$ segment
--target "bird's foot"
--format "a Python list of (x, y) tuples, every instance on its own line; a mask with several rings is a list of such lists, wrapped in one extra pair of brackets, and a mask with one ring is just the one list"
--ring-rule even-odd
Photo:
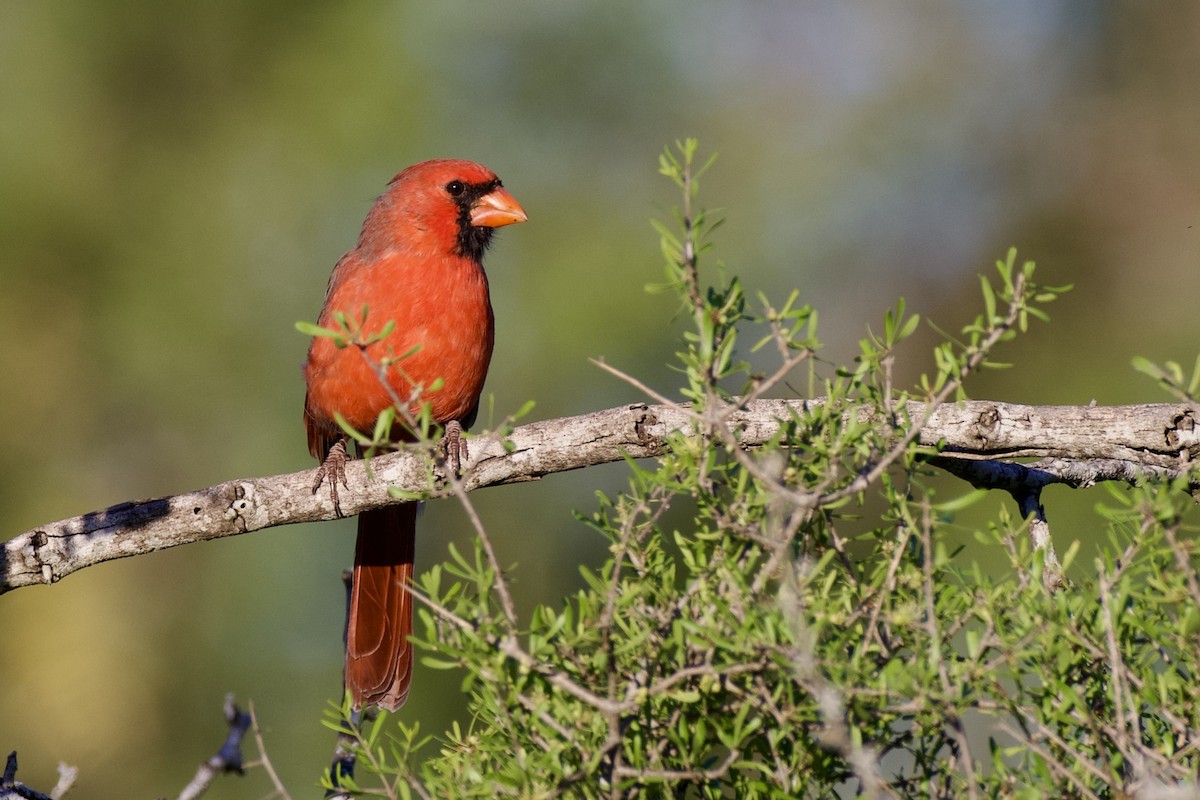
[(464, 436), (462, 425), (456, 420), (451, 420), (446, 424), (444, 434), (439, 444), (439, 449), (444, 456), (452, 471), (452, 475), (457, 477), (461, 474), (463, 462), (469, 458), (468, 442)]
[(346, 438), (341, 438), (332, 446), (318, 470), (312, 488), (312, 493), (316, 494), (322, 483), (328, 478), (331, 498), (336, 516), (343, 516), (340, 506), (338, 491), (338, 483), (349, 490), (345, 469), (345, 465), (349, 458), (346, 448)]

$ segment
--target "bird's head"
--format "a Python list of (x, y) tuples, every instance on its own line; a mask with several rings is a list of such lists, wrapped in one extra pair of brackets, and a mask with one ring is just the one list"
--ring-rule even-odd
[(417, 248), (443, 250), (477, 261), (481, 260), (496, 228), (526, 221), (526, 213), (491, 170), (477, 163), (463, 160), (440, 159), (422, 162), (405, 169), (393, 178), (388, 189), (372, 210), (363, 231), (364, 238), (384, 235), (392, 244)]

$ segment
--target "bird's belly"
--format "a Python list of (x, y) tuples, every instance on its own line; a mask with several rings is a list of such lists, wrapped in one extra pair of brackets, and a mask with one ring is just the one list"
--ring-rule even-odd
[(379, 330), (385, 321), (395, 321), (395, 327), (389, 336), (364, 348), (350, 346), (338, 349), (329, 338), (315, 340), (309, 361), (309, 407), (332, 417), (336, 411), (357, 429), (370, 433), (381, 411), (397, 403), (416, 414), (429, 402), (432, 418), (439, 423), (463, 419), (475, 409), (486, 377), (493, 346), (492, 315), (485, 298), (482, 306), (471, 313), (433, 314), (415, 324), (411, 314), (389, 316), (385, 307), (371, 313), (379, 322), (368, 329)]

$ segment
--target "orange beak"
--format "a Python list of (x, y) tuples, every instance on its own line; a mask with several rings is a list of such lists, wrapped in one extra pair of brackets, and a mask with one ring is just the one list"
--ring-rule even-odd
[(502, 187), (498, 187), (477, 200), (470, 210), (470, 221), (473, 226), (496, 228), (508, 225), (527, 221), (528, 217), (518, 202)]

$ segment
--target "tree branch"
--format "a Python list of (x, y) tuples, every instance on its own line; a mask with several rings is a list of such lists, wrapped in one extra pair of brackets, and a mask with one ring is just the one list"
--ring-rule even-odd
[[(227, 481), (205, 489), (164, 498), (122, 503), (94, 512), (34, 528), (10, 539), (0, 552), (0, 594), (22, 586), (53, 583), (73, 572), (104, 561), (286, 524), (334, 519), (335, 513), (327, 492), (311, 492), (315, 469), (290, 474)], [(1094, 462), (1090, 468), (1106, 478), (1130, 481), (1184, 475), (1200, 454), (1200, 407), (1183, 404), (1115, 406), (1027, 406), (985, 401), (969, 401), (936, 407), (916, 442), (939, 453), (938, 460), (1044, 458)], [(495, 434), (472, 439), (471, 458), (464, 467), (462, 490), (540, 479), (545, 475), (631, 458), (653, 457), (668, 450), (670, 436), (696, 436), (696, 414), (686, 405), (636, 403), (579, 416), (532, 423), (515, 429), (503, 440)], [(350, 488), (341, 492), (341, 508), (347, 516), (397, 502), (388, 487), (416, 493), (428, 491), (433, 466), (427, 454), (410, 449), (373, 458), (369, 466), (356, 460), (345, 467)], [(805, 412), (823, 402), (818, 400), (756, 400), (741, 407), (731, 406), (721, 419), (744, 448), (760, 447), (779, 434), (781, 421), (794, 422), (802, 431)], [(909, 419), (922, 420), (927, 406), (909, 401), (906, 409)], [(1060, 469), (1061, 482), (1084, 486), (1088, 480)], [(1100, 469), (1104, 461), (1119, 463), (1120, 469)], [(869, 411), (857, 410), (861, 420), (871, 422)]]

